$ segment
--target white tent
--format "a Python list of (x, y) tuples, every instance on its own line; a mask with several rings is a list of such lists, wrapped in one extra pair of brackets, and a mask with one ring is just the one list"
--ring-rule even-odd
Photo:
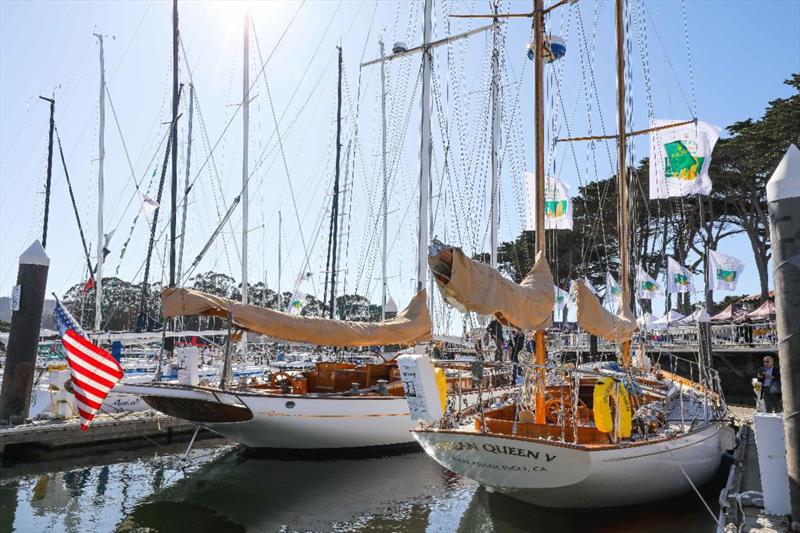
[(638, 326), (642, 329), (652, 329), (651, 324), (656, 321), (656, 317), (649, 313), (644, 313), (644, 315), (638, 318), (637, 321)]
[(675, 325), (680, 321), (686, 317), (680, 313), (674, 310), (669, 310), (666, 314), (654, 321), (649, 325), (649, 329), (665, 329), (670, 326)]
[(678, 324), (681, 325), (693, 325), (699, 323), (705, 323), (710, 322), (711, 317), (704, 308), (700, 307), (690, 315), (680, 320)]

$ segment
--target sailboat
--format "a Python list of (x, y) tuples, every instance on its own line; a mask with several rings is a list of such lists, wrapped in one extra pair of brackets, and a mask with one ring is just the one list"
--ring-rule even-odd
[[(425, 286), (429, 182), (430, 176), (430, 109), (431, 41), (432, 0), (425, 0), (424, 44), (415, 50), (423, 52), (424, 70), (422, 124), (429, 132), (422, 137), (420, 228), (421, 253), (418, 268), (418, 291), (406, 308), (395, 316), (377, 323), (333, 320), (335, 298), (334, 277), (336, 269), (336, 206), (332, 210), (332, 258), (329, 318), (306, 317), (248, 304), (245, 289), (239, 302), (194, 290), (171, 286), (161, 293), (164, 319), (186, 316), (209, 316), (227, 320), (229, 334), (226, 346), (222, 381), (218, 388), (196, 384), (158, 383), (117, 386), (114, 391), (137, 395), (158, 411), (202, 425), (247, 447), (277, 450), (337, 451), (414, 444), (410, 430), (413, 425), (398, 363), (392, 359), (373, 364), (356, 364), (339, 361), (318, 361), (312, 370), (297, 373), (275, 372), (267, 383), (232, 382), (230, 375), (232, 330), (256, 333), (270, 338), (322, 347), (369, 347), (392, 346), (423, 350), (432, 339), (432, 325)], [(463, 367), (447, 374), (440, 370), (436, 373), (437, 397), (443, 408), (446, 401), (455, 402), (459, 409), (466, 409), (480, 394), (483, 400), (490, 401), (508, 391), (491, 383), (491, 376), (477, 382), (477, 392), (471, 375), (464, 375)], [(414, 52), (406, 49), (385, 58), (381, 47), (381, 63)], [(488, 26), (436, 42), (465, 37), (492, 27)], [(245, 73), (243, 104), (245, 111), (250, 87)], [(384, 199), (384, 279), (386, 250), (386, 212)], [(247, 29), (250, 23), (245, 20), (245, 62), (247, 66)], [(243, 265), (243, 287), (246, 287), (246, 269)], [(246, 191), (247, 168), (245, 159), (244, 183)], [(338, 106), (341, 111), (341, 75)], [(336, 179), (334, 201), (339, 187)], [(241, 345), (247, 349), (245, 336)], [(384, 192), (386, 182), (384, 161)], [(244, 248), (241, 256), (248, 257)]]
[[(622, 289), (616, 314), (604, 308), (583, 279), (577, 281), (577, 321), (584, 330), (619, 345), (620, 362), (562, 364), (547, 358), (546, 330), (552, 324), (553, 282), (545, 251), (543, 66), (553, 52), (544, 31), (544, 14), (566, 2), (558, 2), (545, 10), (544, 0), (535, 0), (533, 13), (534, 23), (532, 50), (534, 65), (536, 156), (536, 261), (520, 285), (512, 282), (495, 270), (466, 257), (458, 248), (435, 242), (430, 246), (429, 265), (444, 299), (459, 309), (493, 316), (504, 325), (526, 332), (535, 345), (531, 361), (519, 363), (525, 380), (514, 397), (502, 405), (482, 406), (467, 420), (431, 416), (422, 408), (414, 435), (428, 455), (448, 470), (482, 484), (487, 490), (540, 506), (560, 508), (591, 508), (624, 506), (666, 498), (688, 490), (709, 480), (719, 466), (722, 452), (733, 447), (733, 433), (722, 423), (726, 408), (716, 371), (696, 361), (679, 361), (694, 379), (678, 376), (674, 357), (671, 372), (650, 365), (642, 344), (635, 362), (632, 358), (632, 343), (637, 326), (631, 305), (627, 204), (624, 59), (624, 27), (623, 0), (616, 0), (617, 76), (618, 199), (619, 242)], [(416, 372), (427, 372), (421, 365)], [(485, 17), (503, 17), (496, 13)]]

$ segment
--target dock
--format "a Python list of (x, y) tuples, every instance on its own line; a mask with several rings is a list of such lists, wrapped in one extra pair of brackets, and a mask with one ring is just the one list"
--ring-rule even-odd
[[(91, 448), (92, 453), (110, 450), (138, 448), (187, 441), (191, 438), (198, 426), (182, 420), (151, 411), (113, 414), (98, 414), (87, 431), (81, 431), (79, 418), (63, 420), (38, 420), (15, 426), (0, 426), (0, 460), (15, 458), (37, 459), (45, 457), (79, 455), (87, 453), (87, 448)], [(202, 427), (197, 434), (197, 440), (219, 436)]]
[(740, 426), (737, 435), (737, 446), (726, 484), (720, 494), (719, 532), (724, 533), (748, 532), (755, 533), (769, 533), (788, 532), (790, 528), (788, 517), (768, 515), (764, 513), (758, 454), (753, 423), (753, 408), (730, 407), (731, 411), (740, 419)]

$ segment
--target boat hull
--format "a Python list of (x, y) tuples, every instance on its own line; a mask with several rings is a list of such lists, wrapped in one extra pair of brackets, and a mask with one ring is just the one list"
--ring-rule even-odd
[(559, 508), (587, 508), (627, 506), (667, 498), (690, 490), (689, 477), (696, 486), (708, 481), (718, 469), (721, 458), (719, 424), (713, 423), (687, 435), (666, 440), (621, 447), (590, 449), (513, 437), (458, 431), (436, 430), (414, 430), (413, 435), (429, 455), (447, 469), (480, 483), (489, 490), (506, 494), (510, 497), (540, 506)]
[(258, 393), (232, 393), (193, 387), (144, 386), (124, 386), (123, 392), (138, 395), (159, 411), (200, 424), (232, 440), (251, 448), (321, 450), (380, 447), (413, 444), (415, 441), (409, 430), (413, 427), (406, 398), (392, 396), (274, 395)]

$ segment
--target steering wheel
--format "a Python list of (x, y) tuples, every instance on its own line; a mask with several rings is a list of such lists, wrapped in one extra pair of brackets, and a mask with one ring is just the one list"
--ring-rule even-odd
[(281, 370), (273, 374), (270, 380), (270, 386), (274, 388), (287, 389), (291, 389), (293, 385), (292, 383), (293, 379), (291, 375), (286, 372)]
[[(555, 398), (545, 402), (545, 415), (547, 421), (554, 424), (558, 423), (559, 417), (562, 412), (564, 413), (565, 422), (571, 423), (573, 411), (572, 402), (570, 398), (563, 399), (559, 398)], [(583, 400), (578, 399), (578, 421), (585, 423), (588, 419), (588, 408)]]

